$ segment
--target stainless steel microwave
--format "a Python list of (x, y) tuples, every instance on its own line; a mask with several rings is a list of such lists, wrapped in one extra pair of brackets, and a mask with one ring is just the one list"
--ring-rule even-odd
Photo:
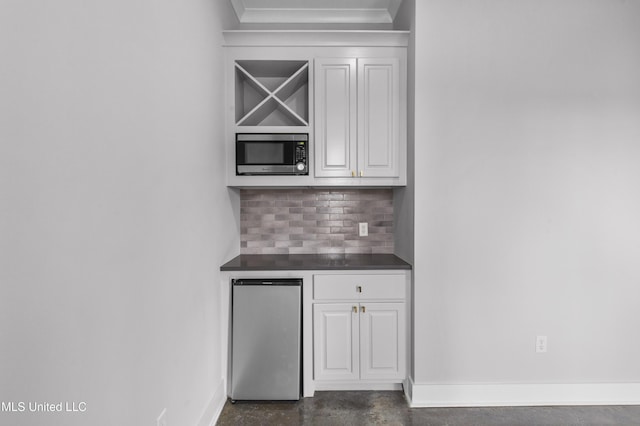
[(308, 134), (246, 133), (237, 133), (236, 138), (236, 175), (308, 175)]

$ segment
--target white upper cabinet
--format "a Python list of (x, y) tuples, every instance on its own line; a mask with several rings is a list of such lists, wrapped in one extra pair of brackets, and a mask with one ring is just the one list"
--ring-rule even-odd
[[(227, 31), (225, 35), (226, 54), (227, 112), (225, 139), (227, 171), (227, 185), (236, 187), (321, 186), (405, 186), (407, 181), (406, 76), (406, 49), (409, 33), (398, 31)], [(305, 176), (237, 176), (235, 170), (235, 133), (285, 133), (308, 134), (308, 156), (309, 174)]]
[(388, 177), (395, 178), (399, 177), (399, 159), (400, 143), (399, 120), (400, 84), (399, 79), (400, 67), (398, 58), (358, 58), (358, 67), (358, 175), (365, 177)]
[(315, 177), (351, 177), (357, 167), (357, 128), (356, 124), (357, 106), (357, 85), (356, 58), (340, 58), (332, 59), (320, 58), (315, 60), (315, 92), (316, 96), (315, 137), (316, 149)]
[(316, 58), (315, 63), (315, 152), (316, 156), (315, 177), (399, 178), (400, 164), (400, 66), (398, 58)]

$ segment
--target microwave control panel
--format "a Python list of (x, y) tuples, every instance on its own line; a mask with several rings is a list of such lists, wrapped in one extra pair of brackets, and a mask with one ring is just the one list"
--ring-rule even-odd
[(301, 172), (306, 171), (307, 167), (307, 163), (306, 142), (298, 142), (295, 151), (295, 155), (296, 169)]

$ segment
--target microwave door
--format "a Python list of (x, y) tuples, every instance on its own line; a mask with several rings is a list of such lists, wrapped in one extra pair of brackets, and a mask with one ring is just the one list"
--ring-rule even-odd
[(290, 168), (285, 164), (286, 155), (285, 150), (287, 145), (280, 142), (267, 142), (263, 141), (253, 142), (246, 142), (238, 142), (237, 155), (237, 174), (249, 175), (254, 174), (258, 175), (263, 174), (286, 174)]
[(245, 163), (255, 165), (273, 165), (275, 166), (284, 164), (285, 152), (285, 144), (274, 142), (245, 142)]

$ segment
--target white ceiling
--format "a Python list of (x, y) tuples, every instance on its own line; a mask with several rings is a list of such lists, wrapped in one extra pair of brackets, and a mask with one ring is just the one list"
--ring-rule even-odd
[(348, 23), (369, 24), (392, 23), (402, 0), (230, 0), (241, 23), (306, 23), (341, 24)]

